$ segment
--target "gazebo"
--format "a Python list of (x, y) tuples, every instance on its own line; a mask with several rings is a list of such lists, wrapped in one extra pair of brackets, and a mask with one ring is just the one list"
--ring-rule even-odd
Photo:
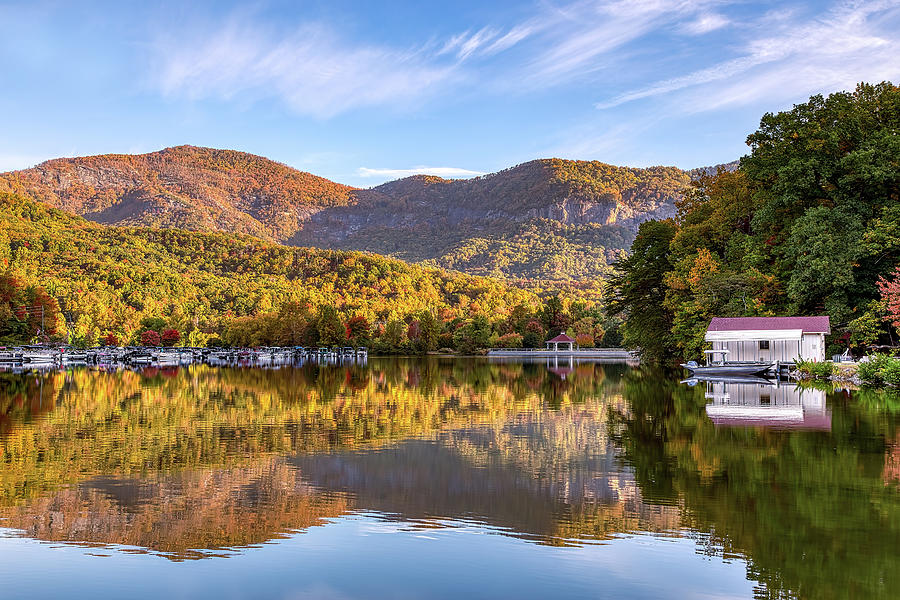
[(551, 339), (546, 342), (547, 349), (556, 352), (560, 352), (559, 345), (562, 344), (568, 344), (568, 351), (573, 352), (575, 341), (577, 341), (564, 333), (560, 333), (559, 335)]

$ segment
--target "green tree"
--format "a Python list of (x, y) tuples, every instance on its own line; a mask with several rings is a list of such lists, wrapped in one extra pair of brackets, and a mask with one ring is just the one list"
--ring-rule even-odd
[(487, 318), (482, 315), (477, 315), (470, 321), (463, 326), (457, 329), (454, 335), (454, 344), (458, 352), (465, 354), (470, 354), (474, 353), (478, 350), (488, 348), (492, 332), (492, 328)]
[(317, 328), (319, 339), (319, 343), (327, 346), (340, 344), (346, 342), (346, 331), (335, 307), (329, 304), (320, 306), (317, 322)]
[(419, 315), (419, 335), (416, 348), (417, 351), (423, 353), (437, 350), (438, 341), (441, 331), (440, 324), (434, 315), (430, 310), (424, 310)]
[(670, 334), (673, 322), (673, 314), (665, 305), (666, 288), (665, 276), (672, 266), (669, 260), (669, 246), (676, 232), (676, 225), (670, 220), (645, 222), (640, 225), (630, 256), (615, 264), (616, 271), (609, 281), (607, 290), (607, 310), (610, 315), (623, 315), (625, 319), (621, 328), (624, 346), (639, 350), (642, 356), (651, 361), (665, 361), (673, 357), (673, 346)]

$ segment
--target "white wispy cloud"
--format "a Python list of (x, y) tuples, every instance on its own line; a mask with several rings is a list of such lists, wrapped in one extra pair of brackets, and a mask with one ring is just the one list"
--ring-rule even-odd
[[(172, 98), (213, 99), (245, 103), (275, 98), (297, 113), (325, 118), (363, 107), (398, 109), (414, 108), (432, 100), (473, 94), (523, 94), (576, 82), (602, 82), (601, 74), (632, 86), (597, 102), (597, 108), (607, 109), (645, 98), (681, 99), (685, 111), (696, 111), (753, 100), (768, 92), (779, 98), (851, 86), (857, 81), (896, 78), (900, 72), (897, 7), (900, 0), (844, 1), (818, 17), (783, 9), (741, 19), (729, 17), (729, 0), (575, 0), (556, 4), (540, 4), (533, 14), (514, 24), (478, 24), (462, 32), (412, 47), (367, 43), (341, 35), (324, 23), (303, 23), (279, 30), (241, 12), (188, 34), (181, 30), (162, 33), (153, 45), (151, 86)], [(679, 35), (697, 37), (697, 44), (703, 43), (702, 35), (728, 26), (735, 40), (710, 52), (708, 48), (681, 48), (694, 70), (653, 81), (654, 61), (664, 62), (669, 73), (678, 64), (658, 54), (669, 50), (657, 41)]]
[(455, 77), (455, 65), (430, 61), (420, 50), (349, 44), (324, 25), (307, 23), (286, 36), (253, 21), (233, 17), (209, 34), (191, 37), (162, 35), (155, 45), (155, 68), (150, 82), (168, 96), (183, 96), (194, 99), (255, 99), (276, 96), (297, 112), (320, 117), (329, 117), (354, 107), (413, 102), (429, 95)]
[(809, 21), (788, 13), (771, 14), (758, 25), (759, 33), (743, 43), (738, 56), (689, 73), (685, 75), (656, 82), (645, 87), (629, 91), (597, 104), (598, 108), (607, 109), (640, 99), (666, 95), (682, 90), (696, 90), (681, 101), (685, 110), (694, 112), (754, 101), (764, 97), (772, 101), (812, 93), (852, 87), (859, 81), (877, 81), (900, 77), (900, 40), (897, 36), (898, 16), (894, 9), (900, 6), (900, 0), (887, 0), (878, 2), (848, 2), (838, 4), (820, 18)]
[(730, 23), (729, 19), (720, 14), (714, 13), (704, 13), (694, 20), (686, 23), (682, 25), (681, 30), (686, 33), (694, 35), (701, 35), (724, 27)]
[(518, 44), (540, 28), (535, 23), (526, 23), (515, 26), (502, 36), (494, 40), (491, 44), (484, 48), (483, 53), (489, 55), (504, 51)]
[(600, 69), (621, 66), (621, 60), (610, 61), (610, 57), (618, 50), (654, 32), (673, 27), (702, 13), (714, 2), (702, 0), (689, 1), (679, 0), (618, 0), (612, 1), (578, 2), (563, 6), (543, 19), (545, 50), (536, 56), (530, 65), (528, 80), (534, 84), (544, 86), (558, 84)]
[(357, 175), (361, 177), (370, 178), (396, 179), (416, 175), (433, 175), (448, 178), (465, 178), (483, 175), (486, 173), (477, 171), (454, 167), (438, 167), (418, 166), (406, 169), (374, 168), (360, 167), (357, 171)]
[(240, 12), (199, 31), (160, 31), (151, 47), (149, 85), (169, 97), (250, 101), (274, 97), (281, 100), (296, 112), (326, 118), (358, 107), (381, 106), (401, 107), (423, 101), (472, 77), (462, 69), (464, 61), (496, 55), (522, 42), (535, 28), (523, 23), (507, 28), (484, 27), (452, 36), (436, 49), (429, 43), (407, 48), (362, 43), (337, 34), (333, 28), (321, 23), (301, 23), (288, 32), (254, 19), (253, 15)]

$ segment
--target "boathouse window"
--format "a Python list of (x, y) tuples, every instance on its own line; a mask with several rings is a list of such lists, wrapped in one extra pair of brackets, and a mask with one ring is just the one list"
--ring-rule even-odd
[(769, 347), (770, 342), (768, 340), (764, 341), (759, 341), (759, 349), (762, 350), (768, 350), (770, 346)]

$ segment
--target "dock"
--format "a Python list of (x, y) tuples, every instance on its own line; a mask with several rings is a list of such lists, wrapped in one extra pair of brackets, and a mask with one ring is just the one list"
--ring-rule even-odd
[(488, 351), (487, 356), (492, 357), (527, 358), (542, 358), (565, 357), (618, 360), (637, 360), (637, 356), (634, 352), (621, 348), (601, 348), (556, 350), (541, 348), (530, 349), (526, 348), (493, 348)]

